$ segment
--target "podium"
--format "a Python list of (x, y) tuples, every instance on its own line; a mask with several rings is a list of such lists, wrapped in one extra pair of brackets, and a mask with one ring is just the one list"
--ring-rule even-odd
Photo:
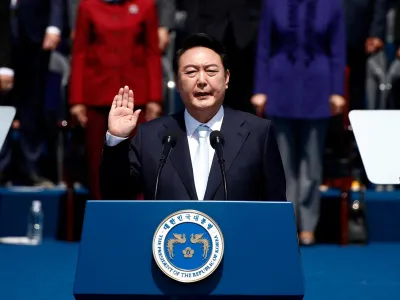
[(387, 185), (388, 184), (400, 184), (400, 161), (398, 157), (400, 150), (400, 139), (397, 138), (400, 125), (400, 110), (353, 110), (349, 112), (349, 117), (357, 145), (368, 180), (375, 184)]
[(87, 201), (73, 293), (76, 299), (257, 299), (304, 299), (304, 286), (293, 206), (292, 202), (230, 201)]

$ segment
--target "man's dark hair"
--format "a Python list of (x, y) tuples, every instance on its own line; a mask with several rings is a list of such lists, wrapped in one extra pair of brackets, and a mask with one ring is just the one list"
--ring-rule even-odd
[(173, 70), (175, 74), (178, 74), (179, 62), (181, 56), (188, 50), (197, 47), (203, 47), (208, 48), (212, 50), (218, 54), (221, 58), (225, 71), (229, 69), (229, 65), (228, 58), (226, 51), (223, 45), (218, 40), (211, 37), (206, 34), (202, 33), (197, 33), (189, 36), (183, 41), (181, 48), (177, 51), (173, 60)]

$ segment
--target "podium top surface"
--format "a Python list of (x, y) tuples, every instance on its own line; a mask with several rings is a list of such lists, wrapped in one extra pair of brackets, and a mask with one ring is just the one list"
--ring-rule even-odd
[(349, 112), (349, 118), (368, 179), (375, 184), (400, 184), (400, 161), (399, 157), (400, 149), (400, 138), (397, 136), (400, 128), (400, 110), (354, 110)]
[[(274, 295), (289, 296), (295, 299), (302, 299), (304, 289), (293, 207), (292, 202), (227, 201), (138, 201), (88, 201), (87, 203), (74, 289), (75, 298), (84, 300), (87, 295), (111, 295), (131, 295), (159, 296), (168, 295), (186, 296), (210, 295), (214, 296), (245, 295), (251, 296)], [(161, 227), (168, 228), (178, 220), (171, 222), (182, 211), (181, 220), (188, 216), (183, 211), (191, 211), (196, 214), (208, 216), (217, 226), (222, 237), (217, 243), (223, 242), (223, 258), (217, 269), (208, 277), (196, 282), (196, 277), (201, 275), (202, 271), (186, 272), (185, 276), (192, 277), (192, 282), (182, 283), (165, 274), (156, 260), (161, 261), (174, 276), (185, 274), (176, 264), (185, 259), (185, 249), (191, 248), (192, 253), (201, 253), (205, 248), (199, 248), (189, 239), (184, 245), (175, 244), (175, 258), (169, 257), (167, 247), (160, 258), (156, 257), (164, 250), (158, 247), (157, 241), (168, 240), (168, 235), (176, 232), (158, 231)], [(211, 234), (210, 258), (217, 258), (214, 240), (216, 235)], [(189, 227), (186, 237), (199, 233), (195, 227)], [(182, 233), (182, 227), (175, 233)]]

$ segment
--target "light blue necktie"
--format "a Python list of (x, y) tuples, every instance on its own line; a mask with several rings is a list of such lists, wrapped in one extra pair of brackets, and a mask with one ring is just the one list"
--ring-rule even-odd
[(199, 125), (196, 130), (196, 134), (198, 141), (198, 146), (195, 157), (193, 169), (194, 173), (194, 177), (196, 190), (199, 200), (203, 200), (205, 193), (207, 185), (209, 173), (209, 144), (208, 140), (210, 129), (207, 125)]

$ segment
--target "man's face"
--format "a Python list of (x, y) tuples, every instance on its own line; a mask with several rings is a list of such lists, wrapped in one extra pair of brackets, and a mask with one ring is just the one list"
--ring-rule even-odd
[(180, 57), (178, 73), (178, 89), (185, 106), (189, 110), (206, 110), (212, 108), (219, 108), (222, 104), (229, 81), (229, 71), (225, 72), (221, 58), (217, 53), (210, 49), (203, 47), (197, 47), (188, 50)]

